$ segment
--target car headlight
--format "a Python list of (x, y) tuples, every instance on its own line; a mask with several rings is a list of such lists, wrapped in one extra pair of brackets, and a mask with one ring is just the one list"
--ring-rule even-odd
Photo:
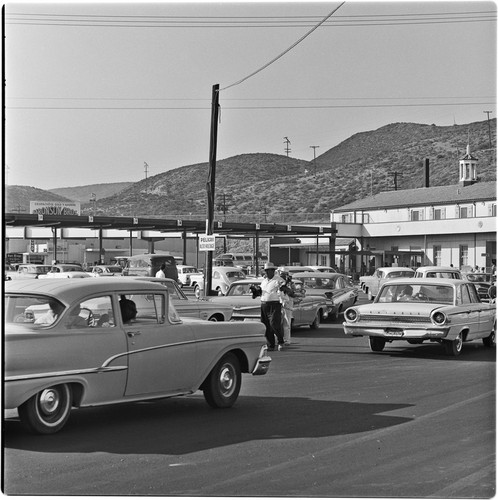
[(445, 313), (440, 311), (437, 311), (432, 313), (431, 317), (431, 321), (436, 325), (440, 326), (445, 324), (449, 322), (449, 321)]
[(346, 320), (350, 322), (354, 322), (358, 321), (360, 316), (357, 310), (353, 308), (348, 308), (345, 313), (344, 315)]

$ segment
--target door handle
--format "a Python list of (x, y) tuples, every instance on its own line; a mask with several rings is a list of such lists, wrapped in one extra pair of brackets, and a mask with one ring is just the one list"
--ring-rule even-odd
[(134, 337), (141, 334), (141, 332), (139, 331), (131, 331), (127, 332), (127, 334), (129, 337)]

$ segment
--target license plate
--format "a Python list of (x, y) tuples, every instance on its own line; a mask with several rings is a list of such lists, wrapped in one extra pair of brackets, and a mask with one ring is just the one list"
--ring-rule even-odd
[(386, 328), (385, 331), (387, 335), (399, 337), (403, 336), (403, 332), (404, 333), (402, 329), (392, 328)]

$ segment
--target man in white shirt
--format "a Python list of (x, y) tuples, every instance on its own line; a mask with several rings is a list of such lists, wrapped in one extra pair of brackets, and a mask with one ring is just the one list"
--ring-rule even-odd
[(161, 278), (165, 278), (165, 271), (166, 265), (163, 261), (159, 270), (156, 274), (155, 277)]
[(275, 350), (275, 336), (278, 343), (278, 350), (281, 350), (284, 344), (282, 322), (282, 306), (280, 301), (281, 295), (280, 287), (286, 283), (280, 276), (275, 274), (277, 267), (269, 261), (264, 268), (266, 275), (261, 284), (261, 320), (264, 324), (266, 328), (265, 335), (268, 341), (268, 350)]

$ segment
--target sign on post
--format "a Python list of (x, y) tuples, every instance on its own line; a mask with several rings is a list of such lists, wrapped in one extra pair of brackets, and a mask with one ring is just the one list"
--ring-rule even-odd
[(199, 237), (199, 251), (215, 251), (215, 235), (202, 235), (200, 236)]

